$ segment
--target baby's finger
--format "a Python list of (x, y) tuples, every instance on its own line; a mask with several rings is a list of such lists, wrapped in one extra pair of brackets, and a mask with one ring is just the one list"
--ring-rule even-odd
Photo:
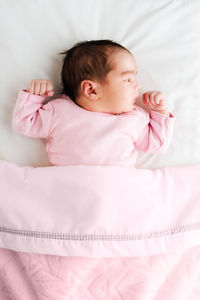
[(162, 98), (162, 94), (159, 92), (157, 92), (154, 97), (155, 101), (155, 102), (158, 106)]
[(167, 105), (165, 101), (166, 100), (161, 99), (159, 105), (159, 109), (167, 110)]
[(53, 96), (54, 95), (54, 91), (52, 90), (51, 90), (47, 92), (47, 96)]
[(151, 92), (146, 92), (144, 95), (144, 102), (147, 106), (152, 107), (152, 104), (150, 96), (151, 96)]
[(53, 86), (51, 82), (49, 81), (47, 81), (47, 89), (48, 91), (53, 90)]
[(149, 105), (148, 93), (144, 93), (142, 96), (142, 100), (145, 105)]
[(32, 80), (29, 85), (28, 90), (30, 93), (34, 93), (35, 87), (35, 80)]
[(39, 95), (40, 93), (40, 89), (41, 81), (36, 80), (35, 82), (34, 93), (34, 94)]
[(155, 95), (158, 93), (155, 91), (151, 92), (149, 95), (149, 99), (150, 103), (154, 106), (156, 105), (155, 99)]
[(42, 83), (41, 81), (40, 88), (40, 95), (42, 96), (46, 94), (47, 92), (47, 83), (48, 82), (44, 81)]

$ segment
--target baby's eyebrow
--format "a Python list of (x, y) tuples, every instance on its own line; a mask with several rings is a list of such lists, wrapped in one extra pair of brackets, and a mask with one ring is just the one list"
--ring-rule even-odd
[(133, 70), (128, 70), (121, 72), (120, 75), (121, 76), (128, 74), (138, 74), (138, 72)]

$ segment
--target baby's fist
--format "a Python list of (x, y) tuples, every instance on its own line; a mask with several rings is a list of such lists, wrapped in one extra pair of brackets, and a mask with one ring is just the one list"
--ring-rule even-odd
[(29, 84), (28, 90), (27, 91), (33, 94), (40, 95), (44, 97), (51, 96), (54, 94), (53, 87), (52, 83), (48, 80), (40, 79), (33, 79)]
[(163, 93), (159, 91), (148, 91), (142, 95), (142, 100), (144, 103), (146, 105), (152, 109), (158, 111), (166, 111), (168, 110), (166, 105)]

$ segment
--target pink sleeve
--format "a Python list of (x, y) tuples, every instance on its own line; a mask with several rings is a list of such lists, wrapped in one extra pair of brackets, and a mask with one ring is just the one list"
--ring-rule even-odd
[(32, 94), (23, 90), (21, 90), (18, 95), (18, 97), (14, 109), (12, 119), (12, 126), (13, 130), (19, 133), (19, 134), (31, 137), (46, 138), (49, 136), (51, 121), (53, 113), (53, 105), (49, 102), (43, 106), (44, 97)]
[(134, 142), (136, 149), (146, 152), (153, 153), (160, 149), (161, 149), (162, 152), (165, 152), (169, 146), (172, 138), (174, 129), (175, 118), (170, 112), (170, 116), (151, 110), (149, 114), (147, 111), (141, 110), (141, 125), (139, 137), (136, 142)]

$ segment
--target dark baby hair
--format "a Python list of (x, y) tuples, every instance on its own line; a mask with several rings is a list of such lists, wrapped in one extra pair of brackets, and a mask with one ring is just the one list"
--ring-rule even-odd
[(79, 94), (79, 90), (81, 82), (86, 79), (99, 81), (101, 83), (106, 83), (106, 76), (113, 68), (114, 70), (114, 65), (111, 59), (111, 55), (114, 51), (125, 50), (130, 53), (130, 51), (118, 43), (111, 40), (106, 39), (104, 40), (99, 40), (81, 41), (77, 43), (71, 48), (66, 51), (61, 52), (58, 54), (64, 54), (63, 64), (61, 73), (62, 89), (62, 94), (69, 96), (71, 100), (75, 101)]

